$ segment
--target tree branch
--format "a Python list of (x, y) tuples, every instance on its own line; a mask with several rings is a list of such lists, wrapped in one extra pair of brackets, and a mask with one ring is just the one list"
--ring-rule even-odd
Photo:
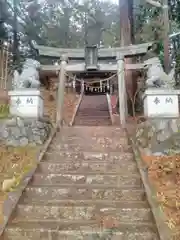
[(156, 7), (157, 7), (161, 8), (162, 6), (162, 4), (160, 2), (152, 0), (146, 0), (146, 2)]

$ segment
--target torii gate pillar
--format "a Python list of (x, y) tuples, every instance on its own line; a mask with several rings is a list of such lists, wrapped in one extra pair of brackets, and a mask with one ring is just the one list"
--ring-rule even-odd
[(118, 84), (118, 91), (119, 97), (118, 95), (119, 101), (119, 111), (120, 123), (124, 128), (125, 126), (128, 112), (127, 111), (127, 96), (125, 80), (125, 66), (124, 57), (119, 57), (119, 59), (117, 59), (117, 66)]

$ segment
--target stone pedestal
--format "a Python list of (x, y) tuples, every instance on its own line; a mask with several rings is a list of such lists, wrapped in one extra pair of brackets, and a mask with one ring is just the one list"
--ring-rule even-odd
[(52, 126), (49, 120), (44, 118), (40, 119), (30, 118), (14, 117), (13, 117), (6, 119), (2, 119), (0, 123), (0, 140), (8, 146), (15, 146), (13, 147), (24, 146), (28, 145), (31, 146), (42, 145), (48, 138), (51, 132), (52, 128)]
[(43, 117), (43, 110), (44, 106), (43, 105), (43, 100), (41, 96), (41, 94), (39, 90), (29, 89), (23, 89), (19, 90), (9, 91), (10, 103), (10, 114), (13, 116), (20, 116), (26, 118), (26, 117), (31, 118), (39, 118)]
[(178, 96), (180, 93), (180, 91), (178, 90), (157, 89), (156, 89), (150, 89), (146, 90), (143, 96), (144, 106), (144, 113), (145, 117), (152, 118), (159, 118), (157, 117), (164, 118), (175, 118), (179, 117), (179, 109)]

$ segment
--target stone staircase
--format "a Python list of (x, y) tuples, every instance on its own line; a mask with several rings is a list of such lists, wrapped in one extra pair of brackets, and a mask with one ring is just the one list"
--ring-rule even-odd
[(94, 126), (102, 126), (111, 125), (111, 121), (109, 112), (108, 108), (108, 104), (106, 95), (102, 95), (94, 95), (93, 96), (89, 95), (84, 95), (80, 104), (79, 109), (75, 118), (75, 125)]
[[(135, 161), (125, 133), (121, 128), (111, 127), (89, 127), (77, 126), (75, 127), (64, 127), (60, 133), (57, 133), (53, 141), (38, 168), (32, 180), (24, 191), (20, 200), (4, 232), (3, 237), (4, 240), (37, 240), (41, 239), (46, 240), (93, 240), (97, 239), (122, 240), (159, 240), (157, 230), (152, 215), (151, 210), (147, 202), (146, 197)], [(110, 221), (111, 225), (109, 231), (105, 231), (102, 227), (106, 225), (106, 221)], [(115, 229), (111, 227), (115, 224)]]

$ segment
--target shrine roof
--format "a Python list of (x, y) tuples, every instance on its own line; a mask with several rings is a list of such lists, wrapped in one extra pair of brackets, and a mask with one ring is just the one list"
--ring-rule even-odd
[[(122, 47), (110, 48), (99, 48), (98, 53), (98, 57), (104, 58), (115, 57), (117, 58), (121, 56), (130, 56), (141, 55), (146, 53), (149, 47), (151, 47), (153, 43), (151, 42), (147, 43), (140, 44), (127, 46)], [(65, 54), (70, 58), (84, 58), (84, 49), (80, 48), (72, 49), (74, 48), (57, 48), (40, 45), (35, 45), (35, 48), (38, 52), (40, 56), (54, 57), (59, 58), (63, 55)]]

